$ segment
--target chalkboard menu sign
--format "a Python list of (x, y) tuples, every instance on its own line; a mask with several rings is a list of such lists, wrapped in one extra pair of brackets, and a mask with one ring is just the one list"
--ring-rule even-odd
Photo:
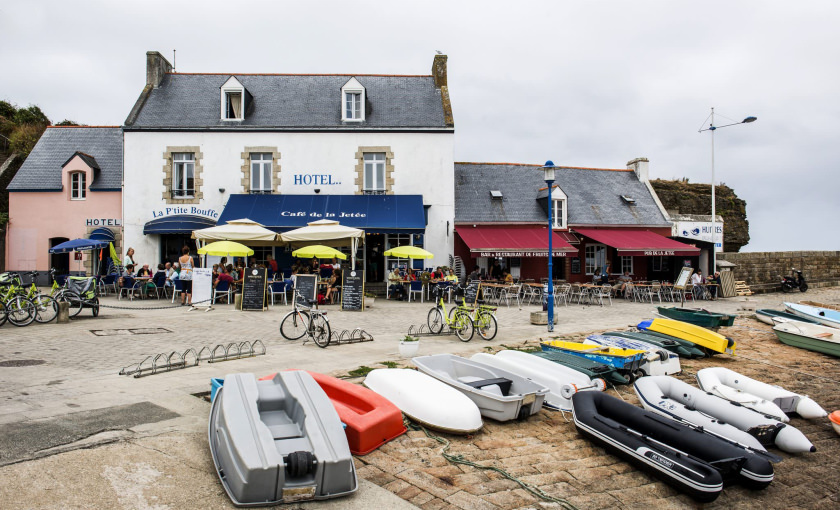
[[(299, 275), (301, 274), (295, 276), (295, 299), (298, 305), (298, 306), (311, 307), (309, 301), (315, 301), (317, 298), (317, 275)], [(302, 298), (297, 296), (298, 292), (301, 294)]]
[(578, 257), (576, 257), (571, 259), (571, 273), (574, 274), (580, 274), (581, 272), (581, 259)]
[(360, 270), (359, 271), (347, 269), (342, 272), (341, 307), (342, 310), (351, 310), (360, 311), (364, 309), (363, 305), (364, 293), (364, 272)]
[(266, 282), (267, 275), (265, 268), (255, 268), (251, 269), (244, 269), (242, 303), (242, 310), (256, 310), (263, 311), (265, 308)]
[(476, 280), (471, 280), (465, 289), (464, 296), (464, 300), (466, 304), (474, 305), (477, 299), (481, 283), (480, 281)]

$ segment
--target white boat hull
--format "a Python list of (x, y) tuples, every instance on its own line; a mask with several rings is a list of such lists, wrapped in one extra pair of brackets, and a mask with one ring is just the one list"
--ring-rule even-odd
[(795, 303), (784, 302), (785, 310), (800, 317), (817, 321), (822, 324), (834, 328), (840, 328), (840, 312), (834, 310)]
[(505, 350), (493, 355), (482, 353), (475, 354), (469, 359), (497, 368), (502, 369), (531, 380), (548, 389), (545, 399), (545, 405), (566, 411), (571, 411), (571, 396), (578, 391), (603, 389), (606, 385), (599, 379), (597, 383), (593, 383), (586, 375), (564, 366), (523, 352)]
[(389, 400), (410, 418), (432, 428), (456, 434), (471, 434), (481, 429), (483, 424), (479, 410), (473, 401), (457, 390), (433, 378), (414, 370), (406, 369), (376, 369), (369, 373), (364, 382), (365, 386)]

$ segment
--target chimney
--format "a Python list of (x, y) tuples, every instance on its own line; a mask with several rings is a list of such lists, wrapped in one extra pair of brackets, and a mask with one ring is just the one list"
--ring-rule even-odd
[(647, 182), (649, 179), (649, 173), (648, 169), (649, 165), (649, 159), (642, 157), (631, 160), (627, 164), (627, 168), (633, 170), (640, 182)]
[(432, 69), (432, 74), (434, 78), (435, 87), (439, 88), (447, 86), (447, 56), (442, 54), (437, 54), (434, 58)]
[(146, 85), (156, 89), (163, 79), (165, 74), (172, 71), (172, 66), (158, 51), (147, 51), (147, 70)]

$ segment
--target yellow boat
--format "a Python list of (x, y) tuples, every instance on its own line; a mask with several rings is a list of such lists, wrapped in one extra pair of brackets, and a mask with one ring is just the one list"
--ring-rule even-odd
[(711, 330), (685, 322), (669, 319), (655, 318), (657, 319), (646, 320), (637, 325), (637, 329), (650, 331), (664, 334), (688, 341), (714, 352), (723, 353), (734, 354), (736, 346), (735, 341)]
[(566, 352), (611, 366), (617, 369), (633, 372), (638, 369), (645, 360), (647, 351), (622, 348), (556, 340), (540, 342), (542, 350), (547, 352), (556, 351)]

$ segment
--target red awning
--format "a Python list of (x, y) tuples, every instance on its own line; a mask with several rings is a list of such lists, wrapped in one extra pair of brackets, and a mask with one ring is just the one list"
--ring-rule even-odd
[[(468, 246), (473, 257), (548, 257), (548, 227), (527, 226), (502, 228), (459, 226), (456, 231)], [(552, 233), (552, 251), (554, 257), (563, 257), (578, 251), (556, 233)]]
[(619, 230), (575, 229), (575, 232), (616, 249), (619, 255), (626, 256), (696, 256), (700, 254), (700, 249), (665, 237), (649, 231)]

